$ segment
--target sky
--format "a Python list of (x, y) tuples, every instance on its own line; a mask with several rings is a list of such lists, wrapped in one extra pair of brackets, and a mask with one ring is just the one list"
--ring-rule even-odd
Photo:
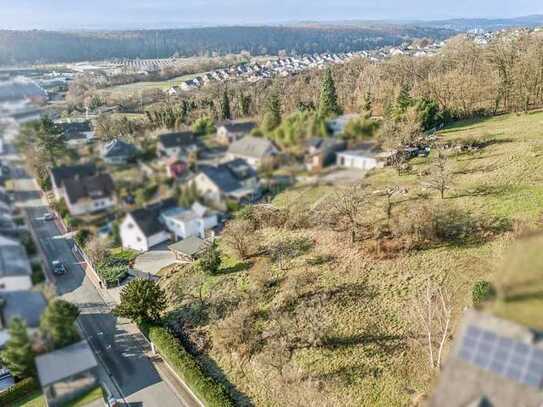
[(534, 14), (543, 14), (543, 0), (264, 0), (84, 0), (0, 0), (0, 29), (86, 29), (169, 28), (208, 25), (259, 24), (271, 24), (304, 21), (371, 20), (432, 20), (436, 19), (484, 17), (491, 18), (524, 16)]

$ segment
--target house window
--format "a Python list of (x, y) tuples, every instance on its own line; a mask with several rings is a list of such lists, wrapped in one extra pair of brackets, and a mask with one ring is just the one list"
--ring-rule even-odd
[(138, 236), (136, 240), (138, 241), (136, 242), (141, 242), (142, 241), (141, 237)]

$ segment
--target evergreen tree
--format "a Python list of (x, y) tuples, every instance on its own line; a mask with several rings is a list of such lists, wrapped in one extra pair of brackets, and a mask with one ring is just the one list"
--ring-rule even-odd
[(78, 341), (80, 336), (74, 323), (79, 315), (79, 310), (77, 306), (63, 300), (57, 299), (49, 303), (40, 321), (40, 331), (44, 338), (48, 346), (49, 350), (59, 349)]
[(275, 85), (267, 101), (266, 110), (263, 121), (263, 126), (264, 130), (268, 131), (272, 131), (278, 127), (281, 123), (281, 103), (278, 90)]
[(221, 102), (220, 107), (220, 116), (221, 120), (231, 120), (232, 116), (231, 114), (230, 103), (228, 92), (227, 88), (226, 87), (223, 93)]
[(167, 302), (165, 293), (155, 281), (151, 280), (135, 279), (130, 282), (122, 289), (120, 297), (121, 301), (119, 305), (113, 309), (113, 314), (117, 316), (127, 318), (137, 323), (146, 322), (155, 322), (159, 321), (161, 313), (166, 307)]
[(363, 99), (361, 108), (361, 112), (365, 117), (370, 118), (373, 114), (372, 107), (373, 109), (373, 99), (372, 95), (370, 91), (367, 91)]
[(216, 274), (219, 270), (221, 263), (220, 251), (218, 249), (216, 241), (213, 241), (212, 245), (207, 249), (198, 262), (198, 266), (204, 273), (211, 274)]
[(412, 103), (412, 99), (410, 96), (410, 89), (409, 85), (406, 83), (401, 86), (399, 95), (396, 101), (396, 111), (398, 115), (404, 114), (411, 105)]
[(341, 114), (341, 110), (338, 104), (335, 84), (332, 75), (331, 69), (329, 67), (325, 72), (325, 74), (321, 84), (320, 98), (319, 105), (319, 116), (325, 119), (329, 117), (334, 116)]
[(9, 327), (9, 333), (10, 337), (0, 355), (2, 362), (11, 372), (14, 376), (20, 379), (29, 377), (35, 374), (34, 354), (29, 336), (28, 337), (27, 328), (25, 322), (18, 318), (14, 318)]

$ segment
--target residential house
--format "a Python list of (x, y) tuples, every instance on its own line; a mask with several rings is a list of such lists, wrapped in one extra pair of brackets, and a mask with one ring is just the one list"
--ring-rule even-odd
[(92, 176), (97, 174), (97, 169), (95, 163), (87, 163), (75, 165), (54, 167), (49, 170), (52, 187), (55, 197), (57, 200), (64, 197), (64, 182), (69, 179), (75, 179), (77, 180), (85, 177)]
[(119, 139), (115, 139), (103, 145), (101, 156), (104, 161), (109, 164), (114, 165), (125, 165), (136, 157), (137, 151), (135, 146)]
[(177, 206), (176, 202), (172, 199), (167, 200), (161, 201), (143, 208), (137, 209), (127, 214), (122, 222), (120, 226), (120, 234), (123, 248), (131, 249), (142, 252), (146, 252), (151, 248), (161, 243), (168, 241), (171, 237), (170, 233), (160, 221), (160, 213)]
[(194, 80), (188, 80), (186, 81), (181, 83), (180, 86), (181, 90), (185, 91), (189, 91), (195, 89), (196, 89), (199, 87), (199, 83)]
[(67, 122), (57, 123), (57, 125), (62, 132), (63, 137), (67, 144), (71, 147), (79, 147), (88, 143), (92, 141), (95, 137), (95, 133), (92, 129), (90, 123), (87, 121), (80, 121), (76, 122)]
[(31, 275), (32, 275), (31, 266), (25, 248), (17, 241), (0, 235), (0, 293), (13, 291), (28, 290), (32, 289), (32, 284)]
[(46, 308), (47, 304), (42, 292), (22, 290), (24, 291), (13, 291), (0, 293), (0, 348), (2, 348), (9, 339), (9, 334), (8, 329), (11, 322), (16, 318), (24, 320), (28, 328), (31, 335), (36, 332), (39, 326), (41, 316)]
[(306, 144), (306, 153), (305, 160), (306, 166), (309, 171), (317, 171), (336, 162), (336, 154), (341, 151), (345, 150), (347, 143), (343, 140), (335, 138), (310, 138)]
[(246, 202), (254, 200), (260, 196), (260, 185), (255, 169), (245, 161), (240, 158), (214, 166), (210, 165), (201, 165), (198, 172), (190, 182), (195, 185), (198, 192), (207, 203), (221, 210), (226, 210), (227, 206), (227, 200), (232, 200), (238, 202)]
[(180, 241), (169, 246), (168, 247), (174, 254), (177, 260), (183, 262), (192, 262), (198, 259), (209, 246), (210, 242), (195, 236), (192, 236)]
[(279, 152), (273, 143), (269, 139), (250, 136), (246, 136), (232, 143), (229, 147), (226, 156), (227, 160), (241, 159), (245, 160), (255, 169), (259, 167), (268, 160), (272, 160)]
[(341, 135), (344, 131), (348, 123), (352, 120), (361, 116), (358, 114), (345, 114), (332, 119), (327, 121), (328, 128), (334, 137)]
[(189, 157), (198, 153), (198, 144), (196, 138), (192, 132), (179, 132), (177, 133), (160, 134), (157, 146), (157, 155), (163, 157), (174, 157), (184, 161), (188, 161)]
[(256, 122), (231, 122), (229, 123), (225, 123), (218, 125), (217, 129), (216, 140), (219, 143), (223, 145), (228, 145), (234, 142), (251, 133), (252, 130), (256, 128)]
[(92, 176), (77, 179), (69, 179), (64, 182), (64, 198), (68, 209), (71, 215), (75, 216), (84, 215), (109, 209), (115, 206), (117, 202), (114, 183), (112, 177), (108, 174), (100, 174)]
[(166, 169), (166, 173), (167, 177), (175, 179), (179, 178), (188, 173), (189, 165), (187, 161), (180, 160), (179, 158), (173, 157), (169, 157), (164, 160), (164, 165)]
[(204, 239), (206, 231), (212, 229), (218, 225), (218, 218), (217, 213), (212, 212), (206, 207), (196, 202), (188, 209), (176, 207), (163, 211), (160, 215), (160, 220), (173, 235), (175, 240), (185, 239), (191, 236), (196, 236)]
[(365, 170), (369, 170), (375, 168), (380, 168), (384, 167), (386, 163), (386, 159), (383, 159), (380, 151), (374, 143), (365, 143), (360, 145), (359, 145), (357, 149), (338, 152), (336, 162), (339, 167)]
[(468, 310), (465, 314), (454, 343), (441, 372), (438, 385), (429, 402), (429, 407), (454, 407), (477, 406), (508, 407), (512, 406), (539, 407), (543, 406), (543, 333), (491, 315), (473, 310)]
[(63, 405), (99, 385), (97, 370), (98, 363), (87, 341), (84, 340), (55, 351), (37, 356), (35, 359), (38, 376), (44, 395), (46, 399), (46, 404), (50, 407), (55, 407)]

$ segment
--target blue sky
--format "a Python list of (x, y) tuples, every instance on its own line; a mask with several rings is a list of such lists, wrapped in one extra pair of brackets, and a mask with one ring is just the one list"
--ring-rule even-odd
[(17, 29), (31, 28), (60, 29), (95, 28), (115, 28), (122, 29), (131, 27), (146, 28), (222, 24), (276, 23), (308, 20), (329, 21), (333, 20), (372, 19), (404, 20), (419, 19), (442, 19), (458, 17), (510, 17), (534, 14), (543, 14), (543, 0), (265, 0), (85, 0), (0, 0), (0, 28)]

